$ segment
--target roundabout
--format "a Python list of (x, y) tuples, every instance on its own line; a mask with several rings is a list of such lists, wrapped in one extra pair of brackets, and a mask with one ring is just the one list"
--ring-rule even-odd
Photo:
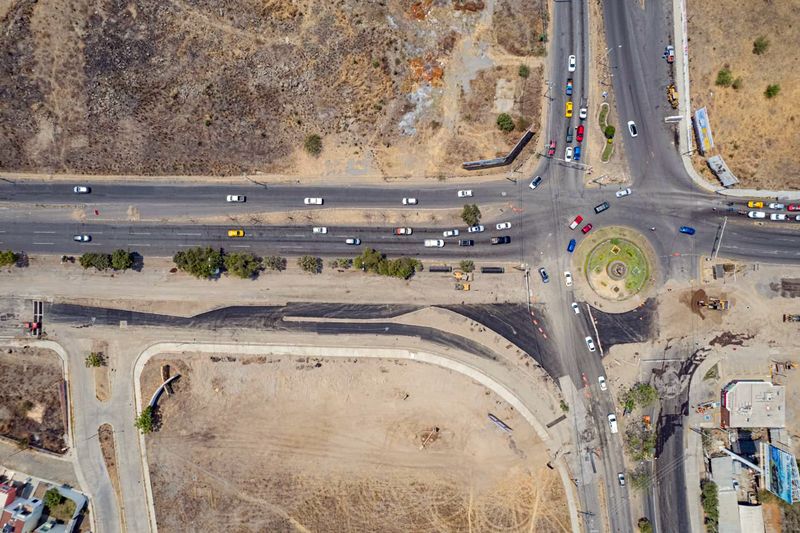
[(579, 265), (590, 290), (589, 299), (599, 307), (610, 312), (625, 312), (638, 306), (645, 298), (655, 279), (656, 256), (648, 240), (640, 233), (629, 228), (619, 227), (608, 227), (599, 231), (589, 239), (584, 240), (577, 251), (575, 260)]

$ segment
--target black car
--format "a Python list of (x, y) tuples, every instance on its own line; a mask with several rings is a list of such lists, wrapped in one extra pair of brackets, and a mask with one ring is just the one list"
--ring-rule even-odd
[(598, 214), (608, 209), (609, 209), (610, 206), (608, 202), (604, 202), (594, 207), (594, 211)]
[(495, 237), (491, 239), (491, 244), (494, 245), (503, 244), (507, 244), (511, 242), (511, 237), (509, 236), (502, 236), (498, 237)]
[(459, 246), (474, 246), (475, 241), (471, 239), (462, 239), (464, 240), (459, 240)]
[(545, 269), (543, 267), (539, 269), (539, 273), (544, 283), (548, 283), (549, 281), (549, 277)]

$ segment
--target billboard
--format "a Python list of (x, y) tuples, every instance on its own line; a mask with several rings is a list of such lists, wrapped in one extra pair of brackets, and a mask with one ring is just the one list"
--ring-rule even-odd
[(694, 123), (697, 139), (699, 152), (704, 155), (713, 148), (714, 144), (713, 136), (711, 130), (710, 123), (708, 118), (707, 109), (704, 107), (697, 110), (694, 117)]
[(767, 466), (768, 470), (765, 477), (766, 485), (768, 490), (789, 504), (800, 501), (800, 474), (794, 455), (774, 446), (770, 444), (768, 448)]

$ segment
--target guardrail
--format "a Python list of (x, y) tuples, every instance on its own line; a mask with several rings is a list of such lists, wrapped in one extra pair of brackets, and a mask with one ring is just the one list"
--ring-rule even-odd
[(527, 130), (523, 136), (509, 153), (505, 157), (468, 162), (464, 162), (461, 167), (467, 170), (479, 170), (497, 167), (501, 166), (505, 166), (513, 162), (524, 148), (530, 141), (534, 135), (533, 131)]

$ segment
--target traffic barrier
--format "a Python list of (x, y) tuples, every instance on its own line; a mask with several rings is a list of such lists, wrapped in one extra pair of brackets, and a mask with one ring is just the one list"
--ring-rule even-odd
[(434, 265), (428, 267), (428, 271), (431, 272), (446, 272), (448, 273), (452, 271), (452, 267), (445, 265)]
[(479, 170), (508, 165), (514, 161), (522, 150), (530, 141), (534, 135), (533, 131), (527, 130), (523, 136), (509, 153), (506, 157), (468, 162), (463, 163), (462, 166), (465, 170)]
[(502, 267), (481, 267), (480, 272), (484, 274), (501, 274), (505, 272), (504, 268)]

